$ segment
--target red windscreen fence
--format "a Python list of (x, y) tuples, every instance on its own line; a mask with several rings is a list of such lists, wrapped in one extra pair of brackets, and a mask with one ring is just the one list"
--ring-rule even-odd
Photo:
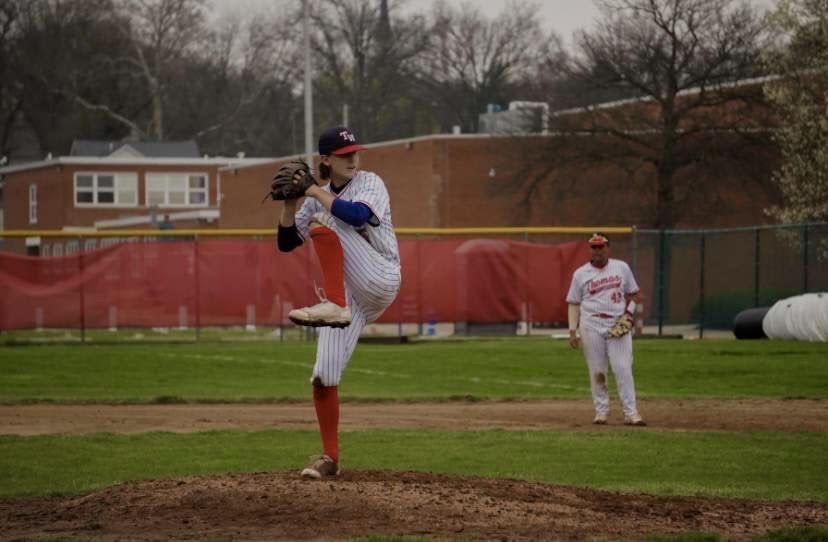
[[(232, 326), (253, 324), (278, 326), (292, 325), (286, 317), (290, 309), (317, 303), (313, 284), (322, 285), (321, 270), (309, 243), (290, 253), (279, 253), (273, 240), (214, 240), (208, 239), (126, 243), (63, 257), (28, 257), (0, 252), (0, 329), (80, 328)], [(490, 238), (438, 240), (400, 240), (403, 284), (397, 300), (378, 321), (388, 323), (446, 322), (565, 322), (567, 317), (565, 298), (572, 272), (590, 258), (586, 243), (542, 244)]]

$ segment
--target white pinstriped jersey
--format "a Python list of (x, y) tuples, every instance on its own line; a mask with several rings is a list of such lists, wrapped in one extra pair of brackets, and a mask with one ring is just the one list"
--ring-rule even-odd
[(595, 328), (611, 327), (614, 323), (624, 312), (626, 305), (625, 294), (634, 294), (639, 291), (639, 287), (628, 264), (621, 260), (610, 258), (603, 268), (596, 267), (589, 262), (578, 268), (573, 274), (571, 285), (565, 301), (570, 304), (580, 304), (580, 324)]
[[(359, 202), (368, 206), (374, 215), (367, 224), (359, 228), (355, 228), (382, 257), (399, 265), (400, 261), (398, 244), (394, 231), (391, 215), (390, 198), (386, 188), (381, 178), (373, 172), (358, 171), (342, 191), (334, 197), (353, 202)], [(309, 239), (309, 223), (314, 214), (327, 211), (315, 198), (307, 198), (296, 214), (295, 221), (299, 233), (303, 239)], [(329, 184), (322, 188), (331, 193), (331, 185)], [(341, 226), (348, 227), (343, 221), (337, 221)]]
[[(350, 201), (363, 203), (369, 207), (374, 215), (365, 226), (357, 228), (333, 216), (315, 198), (307, 198), (295, 216), (295, 222), (299, 235), (306, 239), (310, 237), (309, 224), (312, 219), (325, 225), (337, 234), (343, 251), (346, 300), (352, 314), (352, 323), (346, 328), (320, 327), (315, 363), (311, 378), (312, 382), (318, 377), (324, 387), (338, 385), (365, 325), (377, 319), (395, 299), (401, 284), (401, 275), (399, 250), (391, 218), (390, 198), (382, 179), (374, 173), (359, 171), (336, 197)], [(324, 190), (331, 192), (329, 184)]]

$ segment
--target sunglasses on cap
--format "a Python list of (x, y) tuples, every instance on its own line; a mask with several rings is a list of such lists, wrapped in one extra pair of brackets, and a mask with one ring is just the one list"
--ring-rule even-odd
[(593, 234), (589, 241), (589, 245), (596, 247), (604, 246), (609, 244), (609, 240), (605, 236), (598, 234)]

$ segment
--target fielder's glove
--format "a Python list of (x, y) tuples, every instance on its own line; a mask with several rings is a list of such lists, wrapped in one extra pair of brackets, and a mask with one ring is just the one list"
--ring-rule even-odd
[(615, 338), (624, 336), (632, 330), (633, 324), (633, 317), (629, 312), (625, 312), (611, 328), (608, 333), (610, 337), (614, 337)]
[(278, 170), (271, 183), (271, 189), (269, 193), (265, 198), (270, 197), (274, 200), (280, 201), (297, 199), (304, 196), (306, 191), (311, 185), (315, 184), (315, 180), (307, 163), (301, 160), (294, 160), (285, 164)]

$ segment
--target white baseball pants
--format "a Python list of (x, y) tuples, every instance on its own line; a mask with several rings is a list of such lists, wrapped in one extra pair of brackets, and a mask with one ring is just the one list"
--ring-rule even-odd
[(323, 386), (335, 386), (339, 384), (343, 373), (355, 348), (361, 332), (365, 325), (377, 319), (394, 300), (400, 288), (401, 281), (400, 266), (395, 262), (389, 261), (378, 253), (360, 233), (351, 226), (326, 213), (322, 216), (315, 215), (313, 219), (322, 218), (325, 224), (338, 235), (344, 254), (344, 270), (346, 299), (352, 314), (352, 322), (347, 328), (337, 328), (325, 327), (319, 328), (315, 366), (311, 378), (312, 383), (318, 376)]
[(617, 385), (620, 400), (624, 415), (628, 416), (637, 413), (636, 397), (632, 369), (633, 356), (632, 345), (632, 337), (630, 333), (618, 338), (607, 337), (607, 330), (580, 326), (580, 333), (586, 362), (588, 366), (592, 396), (596, 414), (605, 414), (609, 413), (608, 366), (611, 366)]

